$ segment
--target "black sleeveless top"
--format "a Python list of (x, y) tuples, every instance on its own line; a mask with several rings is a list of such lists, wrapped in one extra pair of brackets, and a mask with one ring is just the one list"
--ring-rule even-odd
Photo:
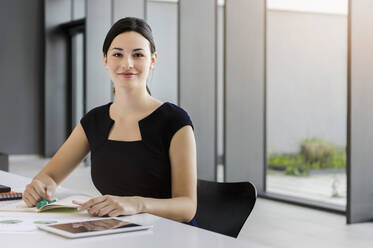
[(109, 132), (113, 126), (114, 122), (110, 117), (109, 112), (110, 103), (93, 109), (84, 116), (80, 122), (88, 139), (91, 152), (91, 171), (92, 181), (101, 194), (107, 194), (119, 196), (138, 196), (158, 198), (171, 198), (171, 171), (169, 153), (170, 142), (174, 134), (181, 128), (187, 125), (193, 126), (188, 114), (181, 108), (171, 103), (165, 102), (149, 115), (139, 121), (139, 127), (142, 139), (138, 141), (122, 141), (108, 140)]
[(164, 103), (149, 115), (138, 122), (142, 140), (136, 141), (122, 141), (108, 140), (109, 133), (114, 123), (109, 114), (109, 108), (112, 103), (107, 104), (93, 109), (86, 114), (80, 121), (88, 140), (91, 152), (91, 172), (92, 180), (95, 186), (103, 195), (107, 194), (119, 196), (137, 196), (157, 198), (171, 198), (171, 171), (169, 153), (170, 142), (174, 134), (181, 128), (187, 125), (193, 126), (188, 114), (181, 108), (171, 103)]

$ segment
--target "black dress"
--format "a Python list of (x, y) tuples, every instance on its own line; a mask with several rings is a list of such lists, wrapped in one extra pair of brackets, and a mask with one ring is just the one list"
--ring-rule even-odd
[[(109, 114), (110, 103), (93, 109), (84, 116), (80, 122), (85, 132), (90, 146), (91, 154), (91, 172), (92, 180), (96, 188), (104, 195), (108, 194), (119, 196), (137, 196), (157, 198), (171, 198), (171, 171), (169, 153), (170, 142), (174, 134), (181, 128), (187, 125), (193, 126), (188, 114), (181, 108), (171, 103), (165, 102), (149, 115), (138, 122), (142, 140), (136, 141), (122, 141), (108, 140), (109, 133), (114, 123)], [(193, 219), (190, 224), (196, 224)]]

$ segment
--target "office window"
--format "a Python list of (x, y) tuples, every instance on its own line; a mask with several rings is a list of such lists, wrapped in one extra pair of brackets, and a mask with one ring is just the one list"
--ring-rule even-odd
[(302, 198), (344, 207), (346, 203), (346, 141), (347, 109), (347, 22), (348, 0), (319, 0), (315, 1), (297, 0), (267, 0), (267, 26), (266, 63), (267, 93), (267, 192)]

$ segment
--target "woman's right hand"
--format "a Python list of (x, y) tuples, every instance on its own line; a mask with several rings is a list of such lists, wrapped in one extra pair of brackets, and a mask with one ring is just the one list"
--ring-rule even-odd
[(22, 198), (28, 207), (32, 207), (36, 205), (39, 201), (44, 200), (52, 201), (52, 198), (55, 192), (57, 186), (54, 180), (48, 176), (44, 176), (41, 178), (34, 178), (31, 183), (27, 185), (22, 197)]

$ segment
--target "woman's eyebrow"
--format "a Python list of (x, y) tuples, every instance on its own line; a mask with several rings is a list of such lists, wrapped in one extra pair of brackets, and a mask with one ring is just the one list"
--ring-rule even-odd
[[(123, 48), (115, 47), (113, 48), (112, 49), (112, 50), (116, 50), (123, 51), (124, 49)], [(145, 50), (142, 48), (135, 48), (137, 49), (133, 49), (133, 51)]]

